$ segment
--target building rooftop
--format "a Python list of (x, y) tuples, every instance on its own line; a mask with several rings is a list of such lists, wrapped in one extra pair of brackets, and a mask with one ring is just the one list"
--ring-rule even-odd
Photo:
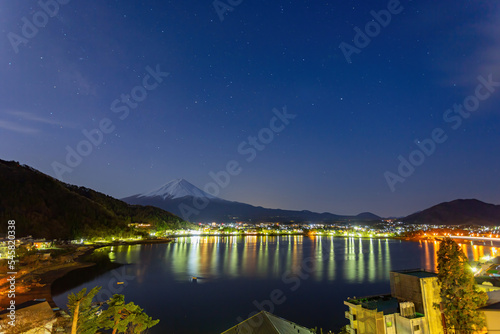
[[(55, 319), (54, 313), (48, 302), (44, 300), (33, 300), (16, 305), (16, 325), (17, 333), (43, 333), (50, 332)], [(11, 327), (8, 323), (10, 319), (7, 315), (11, 312), (7, 309), (0, 312), (0, 333), (4, 333), (4, 329)]]
[(500, 303), (500, 290), (495, 290), (497, 291), (491, 291), (487, 292), (488, 298), (487, 305), (495, 304), (496, 303)]
[(377, 296), (373, 296), (360, 298), (352, 299), (347, 300), (347, 302), (352, 304), (359, 305), (366, 309), (372, 310), (376, 310), (379, 312), (383, 312), (383, 314), (390, 314), (397, 313), (399, 303), (397, 298), (395, 298), (390, 295), (381, 295)]
[(495, 277), (484, 276), (480, 276), (475, 278), (477, 283), (480, 284), (489, 285), (488, 283), (486, 284), (483, 283), (488, 282), (494, 287), (500, 287), (500, 279)]
[(408, 269), (410, 270), (406, 270), (394, 271), (394, 272), (408, 275), (415, 276), (419, 278), (436, 277), (437, 277), (437, 274), (433, 272), (426, 271), (422, 269)]
[(498, 303), (495, 303), (485, 306), (479, 309), (484, 310), (496, 310), (500, 311), (500, 302), (496, 302)]
[(310, 330), (302, 326), (300, 326), (292, 322), (274, 315), (265, 311), (261, 311), (261, 312), (251, 317), (222, 333), (223, 334), (258, 334), (262, 333), (271, 334), (314, 334)]
[[(52, 313), (52, 309), (46, 301), (45, 299), (36, 299), (28, 301), (18, 304), (16, 304), (16, 312), (19, 311), (26, 309), (31, 309), (31, 310), (35, 309), (39, 309), (50, 310)], [(0, 320), (4, 314), (8, 314), (11, 312), (7, 309), (3, 309), (5, 310), (0, 311)]]

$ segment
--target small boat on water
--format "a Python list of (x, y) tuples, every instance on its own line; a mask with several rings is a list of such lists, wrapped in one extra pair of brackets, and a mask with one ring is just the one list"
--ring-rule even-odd
[(117, 284), (124, 284), (124, 282), (117, 282)]
[(197, 280), (198, 278), (194, 276), (193, 275), (192, 280), (193, 282), (197, 282)]

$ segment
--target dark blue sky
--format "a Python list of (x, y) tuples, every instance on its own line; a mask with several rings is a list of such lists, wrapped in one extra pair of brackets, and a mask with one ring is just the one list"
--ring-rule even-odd
[[(405, 215), (438, 203), (459, 198), (475, 198), (492, 203), (500, 204), (500, 127), (499, 116), (500, 88), (494, 83), (500, 80), (500, 6), (497, 1), (404, 1), (316, 1), (218, 1), (231, 7), (221, 21), (212, 1), (62, 1), (56, 9), (53, 1), (47, 0), (46, 13), (35, 0), (4, 1), (0, 9), (0, 158), (20, 161), (66, 182), (86, 186), (119, 198), (153, 189), (174, 178), (182, 177), (201, 188), (212, 180), (208, 173), (224, 170), (228, 161), (236, 160), (242, 168), (219, 193), (219, 197), (268, 207), (354, 214), (367, 210), (380, 215)], [(388, 9), (392, 10), (390, 22), (383, 28), (370, 12)], [(297, 115), (284, 126), (274, 120), (273, 108), (282, 111), (285, 106), (288, 114)], [(348, 64), (340, 47), (343, 42), (354, 47), (359, 46)], [(368, 22), (370, 43), (356, 37), (355, 26), (364, 32)], [(88, 155), (66, 162), (67, 148)], [(419, 166), (399, 170), (400, 156)], [(467, 102), (471, 112), (446, 110)], [(418, 147), (415, 141), (428, 145), (428, 154), (414, 152)], [(94, 134), (94, 144), (85, 141), (84, 129)], [(260, 135), (255, 147), (247, 137)], [(428, 144), (434, 130), (438, 132), (433, 144)], [(271, 121), (279, 132), (268, 131)]]

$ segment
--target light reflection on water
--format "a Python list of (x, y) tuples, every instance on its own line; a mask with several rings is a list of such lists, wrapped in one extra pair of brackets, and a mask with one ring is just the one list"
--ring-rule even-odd
[[(498, 253), (499, 247), (492, 242), (487, 242), (483, 244), (479, 244), (471, 241), (466, 243), (458, 242), (459, 245), (464, 253), (470, 261), (478, 261), (488, 256), (493, 258), (499, 255)], [(439, 249), (439, 241), (429, 241), (425, 240), (419, 242), (421, 248), (425, 248), (425, 267), (429, 270), (437, 272), (437, 252)]]
[[(226, 279), (244, 277), (258, 279), (280, 278), (283, 273), (288, 270), (299, 275), (304, 259), (314, 258), (314, 267), (310, 274), (310, 279), (317, 281), (334, 281), (340, 278), (344, 281), (352, 283), (371, 283), (389, 279), (389, 270), (405, 269), (392, 267), (390, 245), (402, 241), (385, 239), (342, 238), (294, 235), (292, 236), (261, 236), (201, 237), (182, 237), (165, 247), (161, 260), (165, 262), (165, 268), (175, 280), (184, 281), (194, 276), (200, 278), (199, 283), (212, 279), (217, 279), (222, 277)], [(144, 245), (140, 246), (124, 246), (114, 247), (110, 255), (114, 262), (136, 264), (136, 275), (139, 279), (150, 261), (159, 259), (145, 258), (144, 254), (155, 254), (147, 251), (154, 245)], [(439, 247), (439, 241), (419, 241), (418, 244), (422, 251), (419, 267), (431, 271), (437, 271), (437, 251)], [(477, 261), (487, 255), (494, 257), (498, 255), (498, 248), (485, 245), (461, 243), (460, 246), (469, 259)], [(399, 258), (405, 254), (397, 254)]]
[[(78, 291), (84, 287), (89, 289), (97, 285), (109, 289), (119, 287), (126, 297), (145, 308), (150, 315), (163, 320), (150, 333), (216, 333), (235, 325), (237, 317), (245, 317), (256, 308), (252, 302), (268, 299), (271, 291), (281, 289), (286, 295), (286, 303), (275, 308), (276, 314), (310, 327), (316, 326), (336, 331), (347, 322), (341, 315), (345, 310), (344, 301), (347, 297), (369, 295), (389, 292), (389, 276), (391, 270), (419, 268), (435, 271), (436, 265), (438, 242), (427, 241), (411, 242), (389, 239), (365, 239), (322, 236), (297, 236), (284, 236), (181, 237), (171, 244), (138, 245), (113, 247), (110, 254), (117, 262), (131, 264), (120, 268), (131, 278), (124, 285), (116, 286), (116, 281), (124, 281), (110, 271), (53, 297), (59, 307), (65, 307), (68, 293)], [(497, 248), (478, 244), (462, 243), (461, 247), (470, 259), (476, 260), (486, 255), (497, 256)], [(300, 287), (295, 291), (290, 288), (298, 281)], [(198, 277), (197, 283), (190, 282), (193, 276)]]

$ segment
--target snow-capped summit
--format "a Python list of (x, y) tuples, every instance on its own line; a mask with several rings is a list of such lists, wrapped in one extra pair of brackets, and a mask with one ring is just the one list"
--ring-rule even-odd
[(189, 196), (200, 198), (205, 198), (214, 199), (217, 198), (203, 191), (187, 181), (183, 179), (175, 179), (165, 184), (159, 188), (139, 195), (138, 197), (160, 197), (164, 199), (174, 199)]

